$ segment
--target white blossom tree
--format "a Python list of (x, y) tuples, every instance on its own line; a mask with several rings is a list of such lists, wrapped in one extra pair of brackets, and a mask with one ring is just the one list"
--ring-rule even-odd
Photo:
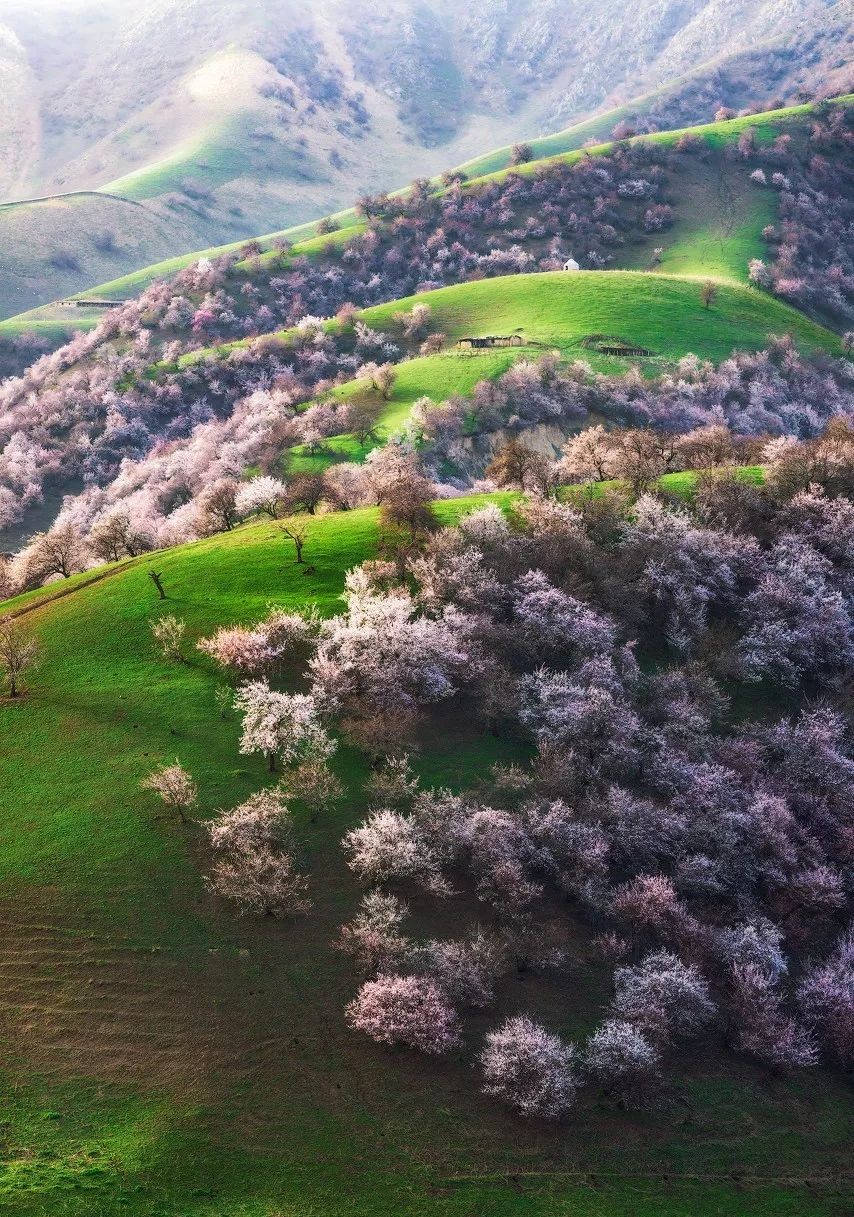
[(142, 788), (150, 790), (159, 796), (167, 808), (176, 812), (183, 823), (189, 822), (187, 812), (196, 805), (198, 798), (198, 787), (191, 775), (181, 765), (177, 759), (173, 764), (164, 766), (148, 775), (141, 784)]
[(610, 1095), (623, 1106), (640, 1106), (648, 1102), (660, 1080), (660, 1054), (657, 1048), (638, 1026), (625, 1020), (611, 1019), (599, 1027), (587, 1043), (584, 1059), (585, 1072)]
[(244, 715), (240, 751), (244, 754), (260, 752), (267, 758), (270, 770), (274, 771), (277, 756), (285, 765), (308, 758), (325, 761), (334, 753), (336, 745), (322, 724), (317, 700), (310, 694), (287, 694), (272, 690), (266, 682), (262, 680), (247, 683), (240, 687), (235, 697), (235, 707)]
[(360, 971), (368, 977), (381, 972), (389, 973), (398, 971), (410, 951), (410, 942), (401, 932), (401, 927), (408, 914), (408, 907), (396, 897), (374, 889), (363, 896), (357, 913), (353, 920), (342, 928), (340, 936), (335, 945), (353, 958)]
[(284, 482), (272, 476), (258, 476), (241, 485), (235, 496), (235, 506), (238, 514), (244, 518), (260, 512), (276, 519), (287, 494), (287, 488)]
[(364, 882), (377, 883), (392, 879), (410, 878), (435, 869), (436, 861), (413, 819), (391, 809), (380, 809), (373, 812), (364, 823), (346, 834), (343, 840), (343, 847), (350, 867)]
[(525, 1015), (507, 1019), (502, 1026), (488, 1034), (480, 1059), (483, 1072), (483, 1092), (512, 1106), (523, 1116), (555, 1120), (564, 1115), (573, 1105), (578, 1084), (574, 1049)]
[(708, 1025), (715, 1013), (715, 1006), (709, 997), (707, 983), (695, 966), (685, 964), (668, 950), (661, 950), (647, 955), (638, 965), (619, 968), (615, 974), (615, 994), (613, 1010), (617, 1020), (630, 1022), (655, 1041), (666, 1044), (671, 1039), (692, 1037)]
[(185, 622), (170, 614), (151, 622), (151, 632), (163, 658), (171, 662), (182, 663), (186, 661), (183, 651), (183, 642), (186, 630)]
[(292, 853), (292, 820), (281, 790), (273, 788), (257, 792), (232, 811), (220, 813), (208, 826), (208, 833), (217, 858), (207, 881), (209, 888), (218, 895), (236, 903), (240, 911), (279, 917), (307, 912), (312, 905), (307, 895), (307, 879), (298, 873)]

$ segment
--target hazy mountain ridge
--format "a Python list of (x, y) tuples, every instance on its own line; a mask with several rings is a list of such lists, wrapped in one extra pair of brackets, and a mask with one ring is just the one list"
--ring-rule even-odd
[[(502, 110), (510, 135), (571, 118), (602, 104), (618, 92), (631, 97), (718, 56), (737, 54), (781, 38), (796, 61), (806, 39), (818, 32), (842, 40), (852, 4), (814, 0), (742, 0), (737, 5), (719, 0), (643, 0), (629, 9), (617, 0), (608, 0), (593, 14), (579, 0), (490, 0), (462, 18), (449, 0), (395, 0), (383, 6), (325, 0), (308, 12), (293, 0), (266, 0), (261, 4), (166, 0), (149, 0), (131, 14), (94, 5), (55, 11), (45, 23), (38, 2), (28, 7), (6, 0), (0, 14), (39, 88), (38, 107), (44, 130), (39, 164), (32, 166), (26, 183), (28, 194), (97, 187), (140, 168), (225, 111), (253, 102), (263, 118), (273, 81), (302, 95), (310, 112), (300, 117), (309, 130), (320, 109), (330, 115), (362, 102), (362, 126), (390, 125), (381, 97), (396, 105), (401, 131), (383, 130), (389, 144), (400, 138), (433, 146), (466, 136), (466, 125)], [(253, 81), (235, 73), (229, 83), (233, 100), (222, 90), (216, 99), (194, 95), (197, 113), (182, 113), (179, 101), (209, 60), (225, 51), (243, 51), (264, 61), (274, 75), (259, 65)], [(75, 20), (73, 40), (66, 23)]]

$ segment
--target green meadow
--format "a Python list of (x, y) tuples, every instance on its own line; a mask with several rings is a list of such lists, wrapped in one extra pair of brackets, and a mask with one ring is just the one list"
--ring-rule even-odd
[[(649, 376), (663, 373), (687, 353), (718, 364), (734, 352), (762, 350), (771, 335), (791, 334), (802, 351), (839, 351), (839, 338), (775, 298), (745, 286), (720, 282), (716, 299), (707, 309), (701, 301), (702, 280), (663, 275), (610, 271), (517, 275), (462, 284), (364, 310), (359, 316), (374, 328), (394, 334), (396, 314), (422, 301), (431, 307), (430, 329), (445, 334), (450, 348), (437, 355), (413, 358), (400, 363), (388, 403), (384, 406), (377, 435), (381, 442), (405, 426), (413, 403), (423, 396), (439, 402), (455, 394), (469, 395), (478, 381), (498, 378), (515, 360), (555, 352), (563, 362), (582, 359), (597, 372), (620, 374), (633, 365)], [(334, 460), (361, 460), (377, 441), (358, 442), (350, 435), (328, 440), (321, 453), (310, 454), (297, 447), (289, 453), (289, 472), (317, 472)], [(582, 344), (585, 337), (601, 332), (652, 352), (649, 357), (619, 357), (602, 354)], [(525, 345), (477, 353), (453, 348), (461, 337), (482, 336), (520, 334)], [(335, 392), (344, 398), (366, 387), (356, 382)]]

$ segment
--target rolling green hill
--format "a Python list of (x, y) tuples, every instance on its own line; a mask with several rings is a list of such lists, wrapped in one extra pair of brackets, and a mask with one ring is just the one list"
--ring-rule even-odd
[[(206, 854), (199, 831), (162, 818), (139, 782), (155, 765), (178, 756), (200, 782), (202, 819), (264, 784), (264, 763), (238, 756), (236, 722), (216, 709), (217, 674), (195, 651), (185, 665), (167, 665), (154, 656), (148, 623), (166, 609), (186, 620), (190, 642), (223, 623), (252, 621), (274, 604), (336, 612), (345, 570), (375, 552), (376, 512), (367, 510), (317, 518), (306, 551), (315, 573), (299, 573), (275, 524), (257, 524), (155, 556), (170, 599), (161, 607), (148, 578), (149, 556), (11, 602), (40, 635), (44, 660), (19, 703), (0, 702), (0, 779), (5, 794), (0, 866), (4, 889), (0, 1008), (5, 1094), (0, 1208), (16, 1217), (153, 1217), (277, 1217), (288, 1214), (448, 1217), (578, 1214), (582, 1217), (717, 1217), (724, 1211), (755, 1217), (832, 1217), (845, 1209), (846, 1101), (843, 1083), (821, 1070), (771, 1083), (763, 1072), (710, 1054), (680, 1063), (687, 1075), (678, 1106), (646, 1117), (593, 1111), (558, 1128), (523, 1124), (476, 1094), (464, 1056), (425, 1067), (406, 1053), (367, 1046), (346, 1032), (339, 1012), (354, 987), (348, 968), (329, 945), (356, 899), (357, 885), (342, 863), (339, 838), (362, 814), (363, 760), (344, 748), (335, 760), (348, 796), (314, 821), (297, 811), (297, 831), (316, 906), (295, 924), (237, 918), (206, 895), (200, 876)], [(575, 1039), (591, 1028), (608, 994), (607, 970), (585, 958), (569, 992), (532, 975), (503, 985), (495, 1018), (536, 1000), (556, 1030)], [(426, 781), (461, 788), (493, 761), (519, 758), (519, 744), (473, 733), (470, 724), (449, 719), (436, 725), (416, 764)], [(446, 521), (484, 501), (473, 498), (438, 505)]]
[[(395, 334), (395, 315), (421, 301), (431, 308), (430, 330), (446, 335), (448, 349), (437, 355), (410, 358), (397, 366), (397, 377), (380, 421), (379, 438), (384, 439), (405, 425), (413, 403), (424, 395), (440, 402), (455, 394), (468, 395), (480, 380), (496, 379), (519, 358), (534, 358), (552, 350), (565, 362), (581, 358), (599, 372), (620, 373), (635, 365), (646, 375), (659, 375), (688, 353), (717, 364), (735, 351), (755, 351), (764, 348), (770, 335), (791, 334), (801, 351), (839, 353), (840, 339), (772, 296), (734, 283), (721, 283), (717, 297), (707, 310), (701, 300), (702, 279), (630, 272), (604, 271), (516, 275), (461, 284), (364, 310), (359, 316), (373, 328)], [(316, 471), (335, 459), (361, 459), (376, 443), (359, 444), (347, 436), (328, 440), (323, 454), (307, 455), (298, 448), (291, 451), (290, 472)], [(523, 347), (479, 352), (456, 350), (453, 345), (461, 338), (491, 335), (521, 335)], [(607, 355), (583, 344), (593, 334), (605, 334), (651, 352), (649, 357)], [(334, 391), (341, 398), (365, 387), (357, 382)], [(186, 359), (208, 358), (214, 352), (199, 352)], [(228, 344), (217, 351), (225, 355), (232, 347)]]
[(791, 332), (803, 350), (840, 350), (838, 338), (774, 297), (740, 285), (722, 283), (715, 303), (707, 310), (700, 301), (701, 280), (656, 274), (581, 271), (517, 275), (456, 285), (365, 310), (363, 316), (373, 328), (393, 330), (393, 315), (421, 300), (431, 306), (431, 325), (452, 340), (465, 336), (521, 333), (527, 340), (559, 349), (564, 358), (582, 355), (581, 340), (588, 335), (601, 332), (650, 349), (655, 357), (668, 362), (688, 352), (718, 362), (735, 350), (760, 350), (770, 332)]

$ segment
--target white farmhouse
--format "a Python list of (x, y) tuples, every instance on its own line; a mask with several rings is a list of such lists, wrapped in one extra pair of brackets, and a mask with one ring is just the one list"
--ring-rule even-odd
[(563, 270), (575, 272), (580, 270), (580, 265), (571, 254), (563, 266)]

